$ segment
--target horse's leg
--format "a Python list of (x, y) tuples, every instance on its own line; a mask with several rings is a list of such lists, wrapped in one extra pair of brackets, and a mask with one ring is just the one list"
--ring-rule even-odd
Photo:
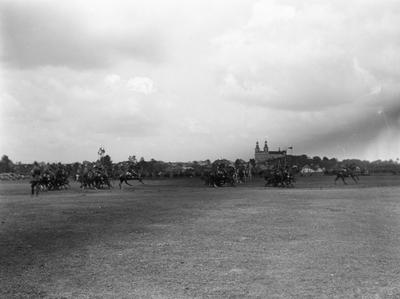
[(37, 182), (32, 182), (31, 185), (31, 196), (35, 195), (35, 193), (37, 197), (38, 196), (40, 187), (40, 184)]
[(125, 182), (127, 185), (132, 186), (134, 185), (129, 184), (127, 179), (126, 178)]
[(33, 196), (35, 192), (35, 183), (33, 182), (31, 182), (31, 195)]

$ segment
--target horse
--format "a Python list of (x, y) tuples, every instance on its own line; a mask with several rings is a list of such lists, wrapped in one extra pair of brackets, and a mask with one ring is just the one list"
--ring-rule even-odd
[(345, 180), (345, 179), (349, 177), (352, 178), (355, 183), (358, 184), (359, 178), (359, 177), (353, 168), (343, 168), (336, 173), (336, 177), (334, 181), (335, 185), (337, 181), (337, 180), (341, 179), (346, 186), (347, 184)]
[(238, 178), (235, 167), (231, 166), (226, 166), (228, 167), (223, 166), (225, 167), (217, 167), (213, 169), (207, 171), (202, 175), (202, 179), (204, 180), (206, 185), (210, 187), (221, 187), (225, 185), (225, 184), (229, 184), (230, 186), (235, 187), (237, 182), (238, 182)]
[(81, 183), (80, 188), (84, 189), (88, 188), (92, 188), (95, 187), (94, 181), (95, 177), (95, 173), (91, 170), (87, 170), (85, 171), (79, 175), (78, 180)]
[(240, 167), (240, 168), (236, 170), (237, 183), (246, 183), (247, 176), (246, 173), (246, 169), (244, 167)]
[(216, 171), (214, 172), (209, 172), (204, 175), (205, 183), (207, 185), (211, 187), (222, 187), (227, 181), (227, 177), (225, 172), (221, 171)]
[(229, 184), (231, 185), (229, 186), (235, 187), (239, 180), (238, 177), (235, 167), (231, 166), (227, 166), (225, 170), (225, 182)]
[(34, 178), (30, 181), (31, 187), (31, 193), (32, 197), (34, 195), (38, 196), (39, 194), (39, 190), (40, 192), (41, 186), (40, 179), (38, 178)]
[(80, 188), (86, 189), (87, 188), (101, 189), (105, 187), (109, 188), (108, 189), (112, 188), (112, 186), (110, 180), (108, 176), (105, 172), (98, 170), (88, 170), (83, 173), (83, 174), (78, 176), (78, 180), (81, 184)]
[(93, 179), (93, 182), (96, 189), (100, 189), (104, 187), (108, 187), (110, 190), (112, 187), (112, 186), (110, 181), (106, 173), (98, 172), (96, 172)]
[(274, 170), (269, 170), (265, 172), (264, 173), (264, 178), (266, 182), (265, 187), (271, 186), (276, 187), (294, 187), (295, 178), (293, 174), (288, 170), (284, 169), (278, 169)]
[(128, 183), (128, 180), (137, 180), (144, 185), (143, 178), (141, 175), (134, 172), (129, 172), (129, 171), (124, 173), (119, 176), (119, 186), (120, 190), (122, 187), (122, 183), (125, 182), (127, 185), (132, 186), (134, 186)]

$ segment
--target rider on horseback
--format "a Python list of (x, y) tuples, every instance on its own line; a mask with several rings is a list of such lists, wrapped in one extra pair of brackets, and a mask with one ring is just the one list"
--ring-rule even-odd
[(30, 184), (31, 182), (31, 195), (34, 195), (35, 191), (35, 187), (36, 189), (36, 195), (38, 195), (39, 189), (38, 189), (39, 187), (41, 175), (42, 170), (41, 169), (37, 161), (35, 161), (33, 165), (33, 167), (31, 171), (31, 176), (32, 178)]
[(131, 178), (134, 177), (138, 177), (138, 173), (136, 172), (135, 167), (134, 165), (130, 165), (128, 168), (127, 173), (126, 171), (126, 176)]

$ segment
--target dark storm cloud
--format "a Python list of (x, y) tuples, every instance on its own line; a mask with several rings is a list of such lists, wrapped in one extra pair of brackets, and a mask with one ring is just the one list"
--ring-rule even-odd
[(112, 29), (108, 30), (96, 29), (96, 22), (102, 21), (97, 19), (91, 19), (89, 14), (85, 18), (79, 14), (79, 10), (64, 6), (59, 6), (54, 2), (12, 2), (6, 1), (0, 5), (1, 32), (3, 47), (2, 59), (6, 64), (19, 68), (31, 68), (50, 65), (55, 66), (64, 66), (77, 69), (106, 67), (124, 58), (140, 60), (148, 62), (158, 62), (162, 60), (162, 47), (158, 44), (161, 42), (156, 32), (151, 35), (144, 31), (136, 30), (129, 30), (122, 35)]
[(380, 133), (387, 129), (385, 122), (378, 114), (374, 115), (366, 115), (361, 119), (351, 119), (345, 124), (338, 124), (333, 132), (316, 131), (316, 133), (309, 136), (300, 142), (304, 152), (316, 154), (323, 152), (332, 157), (342, 157), (344, 156), (357, 158), (361, 156), (360, 154), (364, 152), (367, 145), (377, 139)]

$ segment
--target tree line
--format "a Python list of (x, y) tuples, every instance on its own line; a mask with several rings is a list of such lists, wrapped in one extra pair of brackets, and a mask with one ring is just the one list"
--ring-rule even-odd
[[(71, 163), (49, 163), (41, 162), (41, 166), (54, 167), (60, 165), (72, 176), (78, 173), (84, 164), (101, 164), (107, 173), (112, 178), (117, 178), (120, 174), (128, 169), (133, 167), (145, 177), (183, 177), (200, 176), (214, 163), (209, 160), (185, 162), (166, 162), (154, 159), (146, 160), (142, 157), (137, 161), (135, 156), (131, 156), (125, 161), (114, 163), (109, 155), (106, 155), (93, 162), (87, 161)], [(390, 174), (400, 174), (400, 165), (399, 160), (381, 160), (371, 161), (356, 159), (347, 159), (340, 161), (336, 158), (320, 157), (318, 156), (310, 157), (306, 155), (287, 155), (284, 159), (282, 158), (277, 161), (270, 161), (276, 164), (291, 166), (295, 165), (300, 169), (307, 165), (314, 168), (323, 168), (327, 174), (332, 171), (344, 166), (353, 165), (358, 166), (362, 171), (365, 170), (371, 174), (377, 173)], [(14, 173), (20, 175), (29, 175), (34, 163), (14, 163), (7, 155), (3, 155), (0, 161), (0, 173)], [(257, 166), (254, 159), (247, 161), (240, 159), (233, 161), (225, 160), (220, 161), (237, 165), (245, 163), (250, 163), (255, 174), (257, 174)]]

